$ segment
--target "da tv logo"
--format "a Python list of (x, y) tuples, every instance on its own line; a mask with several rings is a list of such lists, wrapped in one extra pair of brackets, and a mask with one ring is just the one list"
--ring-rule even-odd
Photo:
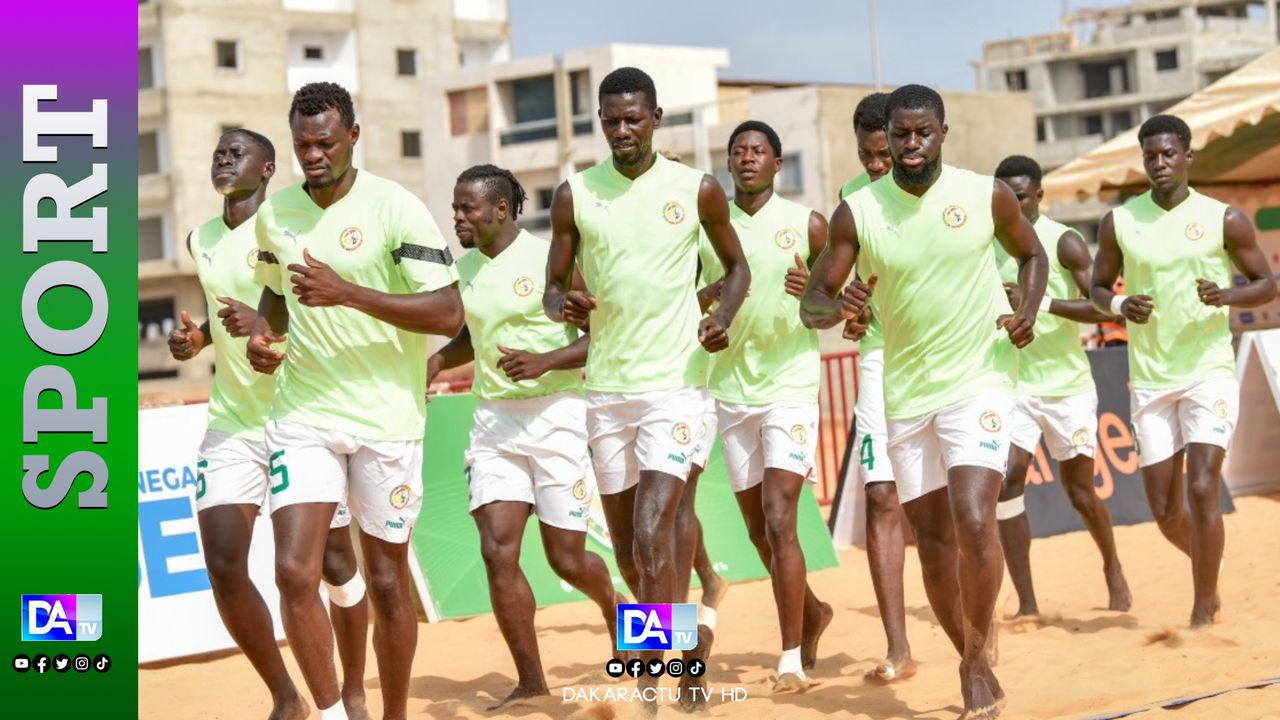
[(60, 595), (41, 594), (37, 595), (23, 594), (22, 599), (22, 641), (96, 641), (102, 637), (102, 596), (98, 594)]
[(646, 650), (689, 650), (695, 648), (697, 641), (697, 604), (654, 604), (618, 604), (616, 620), (617, 636), (617, 649), (625, 651)]

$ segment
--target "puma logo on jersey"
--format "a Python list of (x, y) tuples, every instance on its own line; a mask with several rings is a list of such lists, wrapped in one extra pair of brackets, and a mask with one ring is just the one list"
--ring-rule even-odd
[(297, 234), (293, 231), (289, 229), (283, 229), (281, 232), (282, 235), (288, 238), (296, 244), (298, 238)]
[(201, 255), (207, 262), (211, 264), (213, 260), (213, 255), (203, 251), (202, 250)]

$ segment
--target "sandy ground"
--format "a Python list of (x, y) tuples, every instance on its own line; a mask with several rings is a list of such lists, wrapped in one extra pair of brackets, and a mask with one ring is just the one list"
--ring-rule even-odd
[[(1238, 499), (1236, 513), (1227, 517), (1227, 556), (1221, 587), (1223, 608), (1218, 625), (1198, 632), (1186, 629), (1191, 597), (1190, 562), (1165, 542), (1153, 524), (1117, 528), (1117, 544), (1136, 600), (1131, 613), (1106, 612), (1100, 559), (1088, 535), (1081, 532), (1033, 542), (1032, 557), (1044, 622), (1002, 626), (998, 674), (1009, 697), (1005, 718), (1090, 718), (1137, 710), (1142, 720), (1205, 718), (1280, 718), (1280, 684), (1258, 689), (1234, 689), (1280, 675), (1280, 495)], [(908, 632), (922, 671), (914, 679), (888, 687), (867, 685), (862, 676), (885, 649), (863, 551), (841, 551), (842, 566), (810, 575), (815, 592), (837, 609), (811, 676), (821, 684), (804, 694), (771, 699), (769, 691), (779, 648), (772, 595), (767, 582), (735, 584), (723, 602), (708, 678), (712, 691), (711, 716), (743, 718), (905, 718), (953, 720), (961, 711), (954, 653), (927, 607), (913, 550), (907, 554)], [(593, 606), (581, 603), (540, 610), (537, 617), (540, 644), (553, 696), (491, 716), (483, 710), (515, 685), (513, 666), (492, 616), (421, 626), (409, 704), (410, 716), (457, 719), (486, 717), (620, 719), (634, 715), (633, 705), (564, 700), (565, 692), (630, 688), (630, 682), (611, 680), (602, 670), (610, 654), (607, 636)], [(245, 659), (237, 654), (214, 660), (139, 672), (141, 719), (264, 719), (270, 710), (267, 695)], [(367, 688), (371, 710), (380, 715), (379, 686), (371, 652)], [(1184, 695), (1224, 693), (1174, 710), (1160, 709), (1164, 702)], [(1017, 608), (1007, 576), (1001, 591), (1000, 616)], [(668, 703), (659, 717), (677, 718), (684, 714)], [(285, 656), (297, 683), (303, 684), (288, 651)]]

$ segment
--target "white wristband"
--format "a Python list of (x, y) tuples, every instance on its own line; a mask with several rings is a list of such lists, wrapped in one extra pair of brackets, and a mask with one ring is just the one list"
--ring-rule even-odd
[(1110, 305), (1111, 314), (1117, 316), (1123, 316), (1122, 307), (1123, 303), (1128, 299), (1128, 295), (1119, 294), (1115, 294)]
[(1039, 312), (1050, 312), (1051, 302), (1052, 304), (1052, 298), (1047, 295), (1042, 299), (1039, 308)]

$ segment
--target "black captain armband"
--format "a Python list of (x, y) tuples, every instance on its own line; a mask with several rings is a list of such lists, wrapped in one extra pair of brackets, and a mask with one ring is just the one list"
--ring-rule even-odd
[(394, 263), (399, 264), (404, 258), (437, 263), (448, 266), (454, 262), (449, 248), (439, 249), (413, 244), (404, 244), (391, 252)]

